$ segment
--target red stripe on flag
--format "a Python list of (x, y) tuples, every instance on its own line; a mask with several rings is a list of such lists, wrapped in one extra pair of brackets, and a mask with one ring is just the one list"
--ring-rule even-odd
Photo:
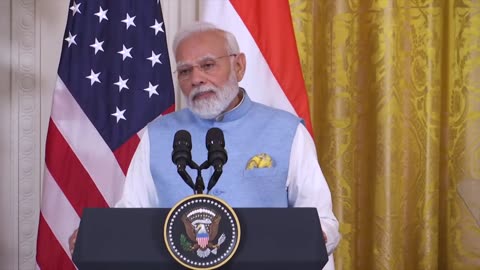
[(307, 95), (300, 63), (291, 16), (289, 4), (287, 0), (282, 1), (278, 0), (247, 1), (245, 0), (229, 0), (255, 40), (276, 79), (279, 83), (293, 107), (299, 116), (304, 119), (307, 128), (312, 134), (312, 130)]
[(37, 263), (42, 270), (51, 270), (55, 269), (70, 270), (75, 270), (76, 268), (70, 258), (60, 244), (49, 226), (46, 222), (42, 214), (40, 214), (39, 223), (39, 230), (37, 242), (37, 252), (36, 257)]
[(171, 104), (173, 105), (171, 106), (165, 110), (162, 114), (164, 115), (175, 111), (175, 104)]
[(45, 163), (51, 174), (79, 216), (81, 216), (84, 207), (108, 207), (107, 203), (94, 183), (92, 179), (66, 141), (58, 129), (54, 122), (50, 119), (49, 127), (47, 136), (46, 149), (47, 154)]
[(131, 161), (134, 154), (140, 142), (140, 138), (136, 135), (134, 135), (126, 142), (120, 147), (116, 150), (113, 153), (123, 172), (126, 175)]

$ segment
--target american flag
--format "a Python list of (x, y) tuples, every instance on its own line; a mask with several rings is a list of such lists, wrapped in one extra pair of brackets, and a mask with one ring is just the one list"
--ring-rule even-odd
[(76, 0), (70, 2), (68, 18), (64, 38), (47, 137), (45, 169), (37, 246), (37, 269), (74, 269), (68, 246), (68, 238), (78, 226), (84, 207), (111, 207), (120, 199), (127, 170), (133, 154), (139, 142), (139, 134), (146, 124), (160, 115), (174, 111), (174, 92), (163, 19), (159, 0)]

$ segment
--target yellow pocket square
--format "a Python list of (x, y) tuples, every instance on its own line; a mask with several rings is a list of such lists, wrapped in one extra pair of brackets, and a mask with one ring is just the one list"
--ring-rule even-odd
[(273, 161), (271, 157), (267, 154), (266, 153), (262, 153), (257, 155), (256, 155), (250, 159), (247, 163), (246, 170), (251, 170), (255, 168), (271, 168), (273, 165)]

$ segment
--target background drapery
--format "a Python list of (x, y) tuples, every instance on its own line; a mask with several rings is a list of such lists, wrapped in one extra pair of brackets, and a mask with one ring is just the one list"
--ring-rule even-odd
[(336, 269), (480, 269), (480, 233), (478, 215), (480, 175), (480, 1), (382, 0), (289, 0), (311, 109), (311, 114), (319, 160), (331, 188), (335, 213), (341, 224), (340, 228), (343, 238), (335, 254)]

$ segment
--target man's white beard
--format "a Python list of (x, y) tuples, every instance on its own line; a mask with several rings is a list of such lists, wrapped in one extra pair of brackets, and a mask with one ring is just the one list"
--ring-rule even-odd
[[(234, 74), (232, 73), (227, 81), (223, 87), (216, 87), (209, 85), (202, 85), (193, 89), (187, 99), (187, 104), (190, 110), (195, 114), (201, 118), (206, 119), (212, 119), (218, 116), (225, 111), (233, 100), (239, 93), (239, 87)], [(207, 91), (215, 92), (213, 93), (215, 94), (211, 97), (194, 100), (195, 95)]]

